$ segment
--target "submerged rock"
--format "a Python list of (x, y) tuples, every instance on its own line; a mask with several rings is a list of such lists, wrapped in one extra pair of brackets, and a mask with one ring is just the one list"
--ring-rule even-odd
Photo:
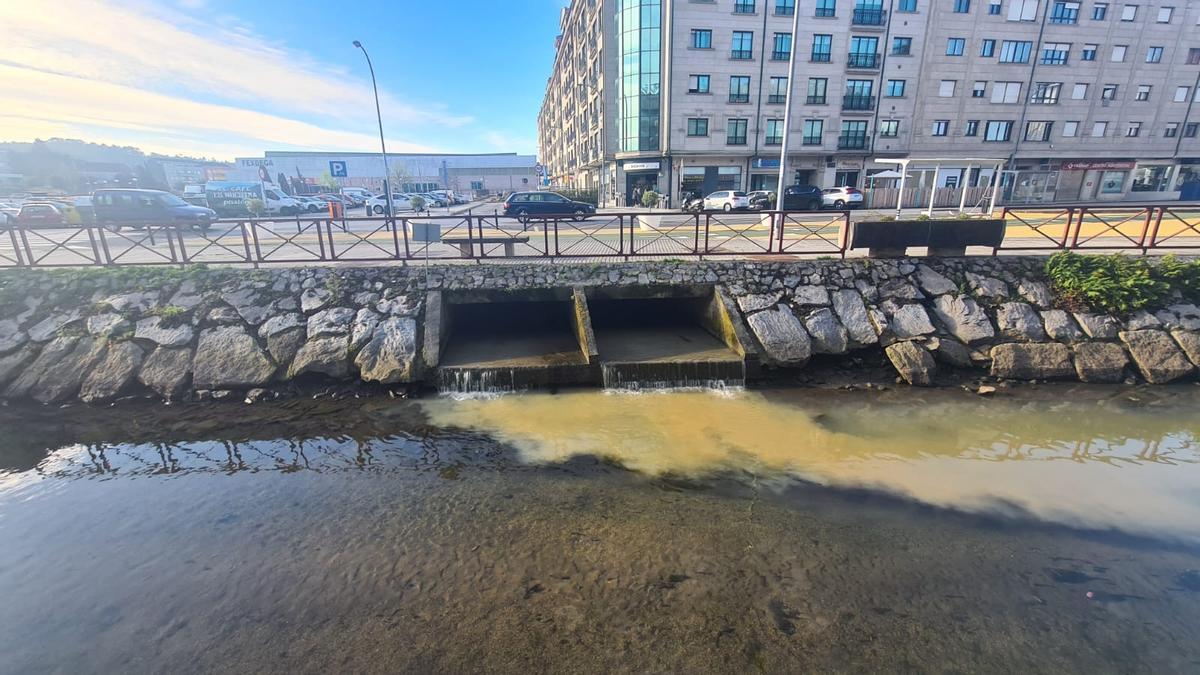
[(1048, 379), (1069, 379), (1075, 374), (1069, 349), (1064, 345), (1057, 343), (1033, 344), (1010, 344), (995, 345), (991, 351), (991, 374), (996, 377), (1021, 380)]
[(193, 363), (193, 377), (196, 389), (209, 389), (243, 388), (261, 386), (269, 381), (275, 370), (275, 366), (259, 347), (256, 341), (240, 327), (220, 327), (206, 330), (201, 333)]
[(134, 378), (142, 362), (144, 354), (142, 348), (131, 342), (109, 343), (102, 357), (83, 380), (80, 390), (80, 399), (89, 403), (109, 400), (116, 397)]
[(787, 366), (804, 366), (812, 356), (812, 346), (811, 339), (801, 323), (787, 306), (779, 305), (772, 309), (756, 313), (747, 317), (747, 323), (763, 348), (763, 352), (768, 363)]
[(902, 378), (911, 385), (922, 386), (931, 386), (936, 372), (936, 363), (933, 357), (924, 347), (913, 341), (898, 341), (886, 347), (885, 353)]
[(406, 317), (393, 317), (385, 319), (378, 324), (371, 338), (357, 355), (355, 362), (358, 366), (363, 380), (384, 383), (410, 382), (416, 380), (416, 366), (415, 362), (417, 326), (414, 319)]
[(1145, 379), (1152, 384), (1161, 384), (1177, 380), (1191, 374), (1195, 368), (1177, 344), (1165, 331), (1152, 329), (1134, 331), (1122, 331), (1119, 335), (1121, 341), (1125, 343), (1134, 361)]
[(1098, 342), (1077, 344), (1074, 348), (1074, 363), (1077, 375), (1081, 381), (1092, 383), (1114, 383), (1121, 382), (1124, 378), (1124, 371), (1129, 362), (1126, 352), (1120, 345), (1113, 343)]

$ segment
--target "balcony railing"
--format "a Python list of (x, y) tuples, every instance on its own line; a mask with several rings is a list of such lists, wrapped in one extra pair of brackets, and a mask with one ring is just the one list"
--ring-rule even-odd
[(808, 95), (806, 99), (806, 104), (813, 105), (823, 105), (827, 103), (827, 97), (824, 95)]
[(811, 146), (816, 145), (822, 145), (823, 141), (822, 136), (804, 136), (802, 141), (803, 145)]
[(782, 145), (782, 136), (765, 136), (765, 145)]
[(752, 50), (736, 50), (731, 50), (731, 59), (746, 60), (752, 59), (753, 55)]
[(774, 50), (772, 52), (771, 59), (778, 61), (789, 60), (791, 53), (790, 51), (784, 51)]
[(874, 109), (875, 100), (875, 96), (865, 95), (848, 95), (843, 97), (842, 109), (849, 111), (868, 111)]
[(827, 63), (831, 61), (831, 53), (827, 52), (812, 52), (810, 59), (811, 62)]
[(886, 17), (886, 11), (881, 9), (867, 8), (854, 8), (852, 16), (852, 24), (862, 26), (880, 26), (884, 25)]
[(767, 103), (772, 104), (782, 104), (786, 103), (786, 94), (769, 94)]
[(730, 93), (728, 101), (731, 103), (749, 103), (749, 94), (736, 94)]
[(875, 69), (879, 67), (879, 60), (880, 56), (878, 53), (852, 52), (847, 55), (847, 67), (861, 69)]
[(863, 134), (857, 134), (853, 135), (841, 135), (838, 139), (838, 149), (845, 150), (867, 150), (869, 147), (869, 139), (867, 135)]
[(819, 7), (815, 9), (814, 16), (820, 18), (832, 18), (836, 16), (836, 11), (834, 8), (824, 7)]

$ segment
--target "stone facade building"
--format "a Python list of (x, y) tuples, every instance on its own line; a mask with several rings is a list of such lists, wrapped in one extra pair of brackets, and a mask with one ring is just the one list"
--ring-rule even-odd
[[(937, 188), (982, 187), (991, 181), (991, 168), (971, 168), (965, 158), (1006, 159), (1002, 193), (1008, 202), (1138, 199), (1144, 201), (1200, 196), (1200, 3), (1167, 1), (1130, 3), (1063, 0), (574, 0), (563, 12), (556, 56), (539, 119), (539, 154), (553, 186), (599, 190), (605, 204), (628, 203), (637, 187), (658, 189), (676, 203), (682, 191), (771, 189), (777, 180), (786, 93), (794, 94), (787, 169), (796, 183), (869, 187), (871, 174), (890, 168), (874, 160), (892, 158), (949, 159), (936, 174)], [(916, 190), (935, 180), (932, 168), (916, 163), (908, 171)], [(793, 13), (800, 13), (799, 34), (792, 36)], [(797, 50), (794, 74), (788, 71), (792, 49)]]

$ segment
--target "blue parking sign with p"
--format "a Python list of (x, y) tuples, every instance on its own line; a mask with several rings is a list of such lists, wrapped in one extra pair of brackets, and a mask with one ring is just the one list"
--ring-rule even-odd
[(347, 166), (345, 161), (329, 161), (330, 173), (332, 177), (347, 177)]

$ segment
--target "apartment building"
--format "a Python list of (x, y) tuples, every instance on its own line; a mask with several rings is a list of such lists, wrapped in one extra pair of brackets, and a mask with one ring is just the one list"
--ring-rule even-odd
[[(876, 159), (903, 158), (939, 160), (937, 174), (914, 163), (909, 179), (949, 187), (988, 185), (992, 170), (968, 158), (1004, 159), (1002, 183), (1008, 202), (1171, 199), (1200, 185), (1200, 2), (1098, 2), (1066, 0), (575, 0), (562, 13), (558, 52), (539, 119), (539, 150), (552, 186), (598, 189), (605, 204), (628, 203), (637, 188), (656, 189), (676, 201), (684, 191), (772, 188), (778, 179), (786, 94), (794, 95), (787, 166), (792, 182), (863, 187), (885, 166)], [(793, 13), (798, 12), (800, 29), (792, 36)], [(796, 50), (795, 72), (788, 73), (792, 50)]]

